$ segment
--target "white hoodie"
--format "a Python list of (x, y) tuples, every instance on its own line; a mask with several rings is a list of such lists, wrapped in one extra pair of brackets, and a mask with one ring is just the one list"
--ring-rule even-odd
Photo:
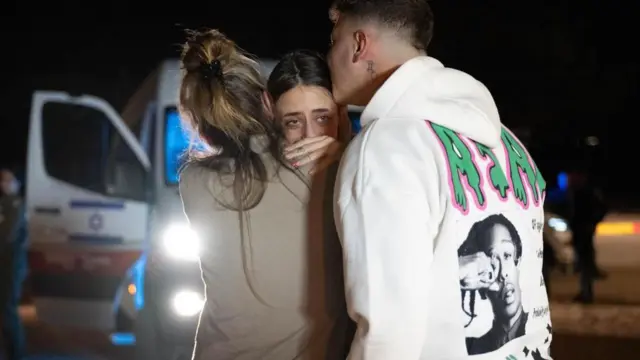
[[(433, 57), (417, 57), (402, 65), (377, 92), (362, 114), (362, 131), (350, 144), (341, 163), (336, 186), (336, 221), (344, 250), (346, 293), (350, 315), (359, 325), (348, 359), (417, 360), (489, 359), (493, 360), (550, 359), (551, 328), (546, 291), (542, 276), (542, 254), (543, 204), (546, 185), (533, 161), (515, 136), (501, 125), (495, 103), (485, 86), (465, 73), (445, 67)], [(485, 288), (478, 290), (478, 273), (485, 278)]]

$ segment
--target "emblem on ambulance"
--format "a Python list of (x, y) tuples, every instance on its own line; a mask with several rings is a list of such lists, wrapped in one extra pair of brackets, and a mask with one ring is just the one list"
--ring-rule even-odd
[(98, 231), (102, 229), (103, 225), (103, 218), (101, 214), (98, 213), (92, 214), (89, 219), (89, 226), (92, 230), (97, 232)]

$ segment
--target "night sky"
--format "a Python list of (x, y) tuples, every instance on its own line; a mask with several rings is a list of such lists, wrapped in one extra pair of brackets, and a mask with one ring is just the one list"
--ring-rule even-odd
[[(606, 189), (639, 193), (627, 187), (636, 182), (621, 182), (637, 164), (635, 142), (638, 111), (631, 110), (632, 100), (638, 99), (640, 78), (637, 54), (636, 12), (617, 1), (573, 1), (578, 7), (570, 7), (567, 1), (510, 1), (432, 0), (436, 20), (435, 37), (429, 53), (449, 66), (468, 72), (486, 84), (495, 97), (504, 123), (511, 128), (528, 129), (530, 150), (552, 184), (556, 172), (567, 168), (584, 156), (591, 156), (594, 173), (601, 176)], [(24, 166), (31, 92), (36, 89), (53, 89), (101, 96), (120, 111), (141, 80), (165, 58), (177, 56), (178, 45), (184, 38), (183, 29), (207, 27), (218, 28), (247, 50), (259, 56), (276, 58), (289, 50), (306, 47), (326, 53), (330, 30), (327, 14), (328, 1), (234, 2), (192, 0), (180, 2), (109, 2), (50, 3), (21, 2), (17, 5), (2, 4), (3, 75), (7, 76), (2, 83), (2, 118), (0, 124), (0, 162)], [(588, 135), (599, 136), (602, 145), (587, 154), (580, 143)], [(631, 159), (633, 164), (623, 167)]]

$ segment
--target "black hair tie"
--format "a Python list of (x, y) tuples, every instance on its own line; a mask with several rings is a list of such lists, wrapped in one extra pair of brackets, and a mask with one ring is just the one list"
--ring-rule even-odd
[(222, 72), (220, 60), (216, 59), (209, 63), (201, 65), (198, 70), (202, 77), (206, 80), (210, 80), (214, 78), (221, 79), (222, 77)]

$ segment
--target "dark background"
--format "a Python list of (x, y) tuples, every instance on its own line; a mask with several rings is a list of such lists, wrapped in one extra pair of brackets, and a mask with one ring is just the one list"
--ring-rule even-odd
[[(616, 1), (510, 1), (432, 0), (432, 6), (436, 16), (435, 37), (429, 53), (449, 66), (468, 72), (486, 84), (495, 97), (504, 123), (513, 129), (522, 130), (533, 154), (552, 186), (557, 172), (587, 165), (601, 183), (610, 199), (624, 198), (627, 206), (640, 205), (640, 192), (634, 191), (636, 183), (631, 172), (635, 171), (637, 112), (632, 112), (632, 101), (638, 98), (639, 75), (635, 4)], [(2, 18), (3, 72), (0, 129), (0, 162), (24, 167), (31, 92), (36, 89), (50, 89), (97, 95), (106, 99), (117, 109), (121, 109), (138, 84), (166, 57), (176, 57), (186, 28), (217, 27), (247, 50), (259, 56), (276, 58), (289, 50), (306, 47), (326, 53), (330, 30), (327, 14), (328, 0), (269, 2), (220, 1), (142, 2), (17, 2), (3, 3)], [(584, 145), (585, 136), (598, 136), (601, 144), (595, 148)]]

